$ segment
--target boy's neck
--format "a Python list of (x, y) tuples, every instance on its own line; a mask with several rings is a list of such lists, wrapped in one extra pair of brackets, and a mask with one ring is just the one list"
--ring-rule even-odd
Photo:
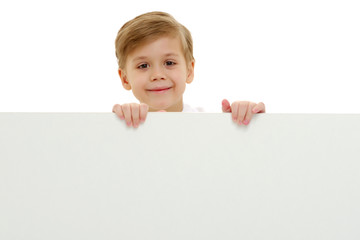
[(157, 112), (163, 110), (165, 110), (167, 112), (182, 112), (183, 110), (183, 103), (182, 98), (177, 104), (173, 105), (170, 107), (166, 109), (156, 109), (149, 107), (149, 112)]

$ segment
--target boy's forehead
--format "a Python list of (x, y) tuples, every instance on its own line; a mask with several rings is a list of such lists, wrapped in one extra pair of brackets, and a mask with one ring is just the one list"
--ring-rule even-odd
[(151, 57), (151, 56), (178, 57), (184, 56), (183, 50), (181, 44), (181, 42), (179, 38), (169, 37), (162, 37), (149, 41), (148, 41), (138, 46), (131, 51), (128, 56), (128, 60), (134, 61)]

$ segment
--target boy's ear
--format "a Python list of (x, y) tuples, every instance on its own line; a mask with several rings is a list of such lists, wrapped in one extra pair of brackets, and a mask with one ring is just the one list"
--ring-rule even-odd
[(193, 60), (189, 63), (188, 68), (188, 73), (186, 83), (190, 84), (193, 81), (194, 77), (194, 68), (195, 60)]
[(127, 78), (125, 71), (120, 68), (119, 67), (118, 72), (119, 76), (122, 82), (123, 87), (127, 90), (131, 90), (131, 86)]

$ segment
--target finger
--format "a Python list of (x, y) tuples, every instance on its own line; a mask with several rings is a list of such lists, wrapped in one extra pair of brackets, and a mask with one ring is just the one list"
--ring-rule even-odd
[(238, 124), (241, 125), (247, 111), (248, 105), (248, 103), (246, 102), (239, 102), (238, 106), (237, 121)]
[(263, 102), (259, 102), (252, 110), (253, 113), (265, 113), (265, 104)]
[(120, 104), (115, 104), (112, 109), (112, 112), (115, 113), (116, 113), (116, 109), (115, 111), (116, 107)]
[(123, 106), (122, 104), (122, 109), (124, 116), (127, 126), (131, 126), (132, 125), (132, 121), (131, 110), (130, 104), (124, 104)]
[(147, 104), (141, 103), (140, 106), (140, 115), (139, 113), (140, 119), (140, 123), (141, 123), (145, 122), (148, 111), (149, 108)]
[(140, 105), (135, 103), (131, 104), (130, 103), (131, 111), (132, 123), (133, 127), (137, 128), (139, 125), (140, 120), (139, 119), (140, 109)]
[(116, 104), (115, 104), (112, 111), (122, 120), (124, 120), (124, 117), (123, 112), (121, 106), (122, 105)]
[(235, 102), (231, 104), (231, 108), (232, 118), (234, 122), (237, 122), (238, 114), (239, 106), (239, 102)]
[(225, 112), (231, 112), (231, 107), (229, 101), (226, 99), (225, 98), (222, 102), (222, 111)]
[(250, 122), (252, 118), (253, 114), (252, 110), (253, 108), (252, 106), (256, 104), (254, 104), (252, 105), (251, 103), (249, 104), (248, 105), (246, 113), (245, 118), (242, 123), (245, 125), (248, 125)]
[(159, 112), (166, 112), (166, 110), (158, 110), (160, 111), (156, 111)]
[(246, 113), (248, 109), (249, 104), (246, 102), (240, 102), (238, 116), (238, 123), (241, 124), (242, 124), (243, 120), (244, 121)]

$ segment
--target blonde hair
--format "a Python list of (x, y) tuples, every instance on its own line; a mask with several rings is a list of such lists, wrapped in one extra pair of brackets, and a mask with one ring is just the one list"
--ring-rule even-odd
[(184, 55), (187, 62), (194, 60), (193, 53), (193, 44), (191, 34), (188, 29), (173, 18), (170, 14), (163, 12), (150, 12), (138, 16), (124, 24), (118, 32), (115, 42), (116, 55), (118, 62), (119, 68), (125, 69), (126, 60), (129, 54), (138, 47), (149, 42), (164, 36), (179, 37), (182, 45)]

